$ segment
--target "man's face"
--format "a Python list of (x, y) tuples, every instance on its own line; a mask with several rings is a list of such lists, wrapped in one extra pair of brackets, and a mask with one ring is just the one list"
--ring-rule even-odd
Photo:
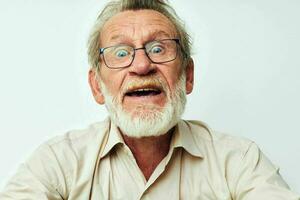
[[(110, 112), (117, 112), (121, 109), (124, 112), (129, 114), (131, 120), (138, 119), (145, 119), (145, 121), (150, 121), (162, 112), (166, 111), (166, 107), (179, 107), (171, 104), (170, 100), (177, 101), (181, 99), (174, 100), (175, 93), (183, 92), (185, 97), (185, 92), (190, 93), (193, 87), (187, 87), (185, 74), (179, 52), (176, 59), (170, 62), (159, 64), (155, 64), (151, 62), (143, 50), (138, 50), (132, 63), (129, 67), (121, 69), (109, 69), (102, 60), (99, 72), (101, 81), (100, 82), (98, 103), (105, 103)], [(100, 41), (101, 47), (107, 47), (122, 44), (130, 45), (135, 48), (143, 47), (147, 43), (154, 40), (177, 38), (176, 30), (173, 24), (163, 15), (158, 12), (151, 10), (141, 10), (137, 11), (127, 11), (119, 13), (106, 22), (100, 37)], [(145, 92), (141, 94), (135, 91), (141, 90), (155, 90), (155, 92)], [(192, 72), (188, 72), (188, 76), (193, 76)], [(182, 80), (179, 87), (179, 82), (180, 76)], [(176, 96), (183, 96), (180, 93)], [(186, 103), (184, 98), (182, 103)], [(187, 77), (189, 81), (192, 78)], [(115, 117), (120, 119), (120, 116)], [(167, 112), (174, 112), (170, 110)], [(172, 115), (175, 113), (168, 113)]]

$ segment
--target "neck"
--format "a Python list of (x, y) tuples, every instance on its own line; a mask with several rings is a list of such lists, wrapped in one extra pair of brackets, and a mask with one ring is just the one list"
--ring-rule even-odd
[(139, 138), (135, 138), (122, 134), (124, 140), (126, 144), (130, 149), (134, 156), (139, 167), (143, 173), (147, 181), (157, 166), (166, 155), (168, 154), (170, 146), (170, 143), (172, 135), (173, 130), (172, 128), (169, 132), (163, 135)]

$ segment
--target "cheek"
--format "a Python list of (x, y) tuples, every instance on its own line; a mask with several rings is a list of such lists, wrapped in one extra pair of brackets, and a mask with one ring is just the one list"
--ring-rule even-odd
[(178, 67), (176, 69), (176, 66), (173, 66), (173, 68), (165, 68), (165, 71), (164, 69), (163, 73), (168, 84), (170, 89), (173, 90), (176, 86), (179, 80), (181, 73), (181, 72)]
[(108, 91), (112, 96), (117, 96), (120, 91), (122, 84), (122, 79), (123, 81), (122, 74), (120, 73), (117, 72), (119, 71), (115, 71), (101, 70), (100, 73), (101, 78), (103, 83), (105, 84)]

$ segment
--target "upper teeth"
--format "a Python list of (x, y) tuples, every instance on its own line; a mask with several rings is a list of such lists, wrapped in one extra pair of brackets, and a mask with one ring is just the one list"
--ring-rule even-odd
[(134, 90), (134, 92), (138, 92), (147, 91), (158, 91), (155, 89), (146, 88), (144, 89), (140, 89)]

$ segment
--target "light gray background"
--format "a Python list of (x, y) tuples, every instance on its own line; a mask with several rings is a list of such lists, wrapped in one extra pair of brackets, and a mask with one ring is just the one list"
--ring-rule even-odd
[[(300, 177), (299, 114), (300, 88), (299, 71), (300, 0), (224, 0), (220, 1), (210, 0), (173, 0), (171, 2), (185, 22), (193, 38), (195, 69), (195, 87), (193, 93), (188, 98), (188, 103), (184, 118), (202, 120), (209, 124), (213, 129), (254, 140), (274, 163), (281, 167), (281, 173), (293, 190), (300, 192)], [(106, 110), (94, 102), (87, 83), (88, 66), (86, 52), (86, 42), (90, 28), (105, 0), (0, 0), (0, 137), (0, 189), (15, 171), (18, 165), (27, 158), (38, 145), (50, 138), (71, 129), (84, 127), (93, 122), (106, 118)]]

